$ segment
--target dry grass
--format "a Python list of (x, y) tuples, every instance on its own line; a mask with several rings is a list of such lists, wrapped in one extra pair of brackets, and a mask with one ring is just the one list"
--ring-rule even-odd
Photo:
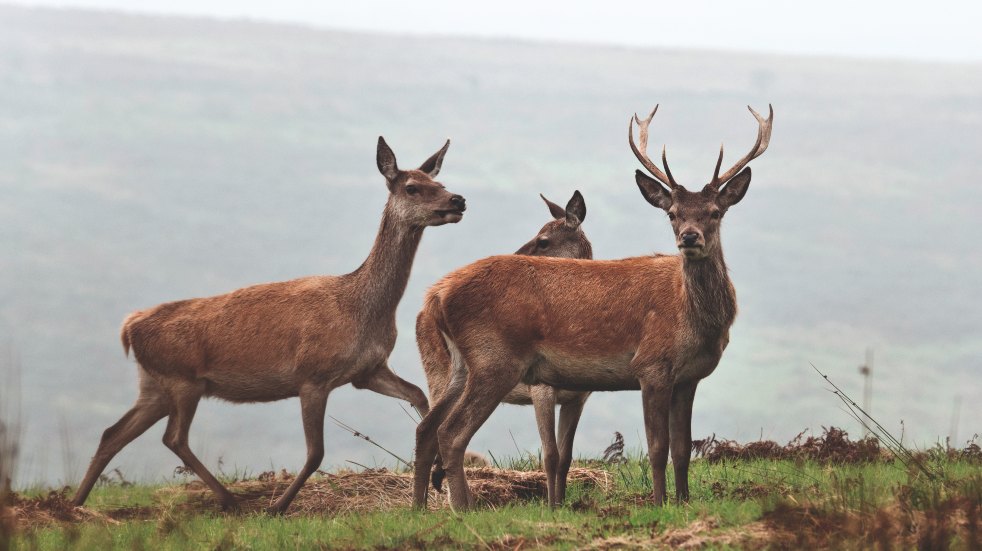
[[(412, 474), (392, 472), (385, 469), (373, 469), (362, 472), (320, 473), (307, 482), (291, 506), (289, 516), (322, 515), (335, 515), (352, 512), (372, 512), (410, 507), (412, 503)], [(160, 512), (158, 507), (130, 507), (102, 513), (85, 507), (72, 507), (68, 488), (33, 498), (23, 498), (13, 494), (12, 505), (13, 519), (20, 528), (27, 529), (58, 523), (74, 523), (92, 521), (112, 523), (135, 518), (152, 518)], [(518, 502), (544, 499), (546, 492), (545, 475), (538, 471), (520, 471), (484, 467), (467, 469), (468, 482), (478, 502), (492, 508)], [(278, 474), (267, 472), (254, 479), (234, 483), (228, 487), (240, 500), (241, 512), (246, 514), (261, 511), (272, 504), (288, 486), (294, 476), (285, 472)], [(163, 502), (180, 503), (177, 507), (187, 512), (213, 512), (219, 509), (212, 492), (200, 482), (194, 481), (183, 485), (159, 490)], [(606, 493), (610, 491), (613, 483), (609, 473), (599, 469), (573, 468), (569, 474), (570, 484), (581, 484), (588, 488)], [(434, 510), (448, 507), (446, 496), (430, 489), (429, 507)]]
[[(321, 473), (307, 482), (289, 510), (294, 515), (375, 511), (412, 506), (412, 473), (399, 473), (381, 469), (372, 469), (361, 472)], [(498, 507), (515, 502), (543, 499), (546, 494), (545, 475), (540, 471), (522, 471), (482, 467), (466, 469), (468, 481), (476, 500), (485, 506)], [(278, 475), (263, 473), (258, 479), (238, 482), (230, 486), (230, 490), (238, 496), (244, 511), (260, 510), (272, 504), (293, 479), (291, 474), (283, 472)], [(608, 492), (612, 485), (611, 477), (605, 470), (574, 468), (569, 473), (570, 483), (579, 483)], [(214, 507), (213, 495), (201, 482), (194, 482), (176, 490), (187, 495), (189, 504), (202, 507)], [(428, 501), (430, 509), (448, 508), (446, 496), (431, 489)]]

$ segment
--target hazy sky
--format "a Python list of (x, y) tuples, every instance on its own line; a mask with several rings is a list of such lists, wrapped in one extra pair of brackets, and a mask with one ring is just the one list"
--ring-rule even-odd
[(451, 0), (382, 1), (372, 0), (314, 2), (297, 0), (262, 1), (252, 0), (21, 0), (14, 3), (29, 5), (66, 6), (146, 12), (280, 21), (339, 29), (503, 37), (681, 48), (727, 49), (788, 53), (982, 62), (982, 34), (977, 23), (982, 19), (982, 2), (936, 0), (929, 3), (889, 0), (829, 0), (809, 3), (765, 0), (679, 0), (675, 2), (610, 0), (596, 1), (537, 2), (533, 0), (499, 0), (479, 3)]

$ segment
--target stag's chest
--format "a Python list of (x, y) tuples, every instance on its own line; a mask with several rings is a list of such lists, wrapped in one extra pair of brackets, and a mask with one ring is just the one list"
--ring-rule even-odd
[(699, 380), (708, 376), (714, 372), (720, 361), (723, 353), (729, 341), (728, 329), (720, 332), (703, 335), (695, 336), (677, 349), (675, 356), (672, 362), (672, 377), (675, 383), (694, 380)]

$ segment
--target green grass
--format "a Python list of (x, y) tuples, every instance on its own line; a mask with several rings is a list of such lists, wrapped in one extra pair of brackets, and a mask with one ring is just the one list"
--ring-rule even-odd
[[(263, 514), (225, 515), (211, 510), (188, 512), (174, 492), (158, 492), (163, 486), (102, 485), (93, 492), (88, 505), (97, 510), (110, 511), (123, 507), (154, 506), (149, 518), (112, 525), (96, 521), (72, 525), (50, 525), (21, 533), (14, 543), (19, 549), (357, 549), (478, 547), (483, 548), (542, 547), (572, 550), (608, 538), (624, 538), (628, 541), (665, 544), (666, 535), (702, 521), (710, 548), (724, 548), (752, 541), (722, 537), (765, 525), (782, 538), (799, 538), (798, 543), (809, 546), (868, 547), (883, 538), (903, 538), (902, 526), (915, 517), (927, 527), (934, 511), (943, 511), (949, 518), (963, 518), (949, 507), (953, 502), (974, 504), (976, 513), (982, 500), (982, 477), (978, 464), (937, 457), (928, 460), (929, 466), (941, 475), (933, 481), (894, 462), (853, 465), (823, 465), (812, 462), (755, 460), (713, 464), (696, 459), (690, 472), (691, 503), (654, 508), (646, 500), (651, 483), (645, 459), (640, 453), (626, 463), (603, 466), (613, 474), (614, 488), (606, 494), (597, 489), (571, 486), (566, 505), (553, 511), (540, 501), (522, 502), (496, 509), (486, 508), (460, 514), (447, 510), (420, 512), (405, 508), (377, 512), (271, 518)], [(977, 534), (952, 529), (939, 536), (953, 548), (970, 548)], [(884, 511), (894, 511), (889, 530), (881, 525)], [(908, 534), (908, 543), (920, 545), (926, 534)], [(799, 527), (793, 524), (799, 517), (811, 519)], [(583, 461), (585, 466), (598, 466), (596, 461)]]

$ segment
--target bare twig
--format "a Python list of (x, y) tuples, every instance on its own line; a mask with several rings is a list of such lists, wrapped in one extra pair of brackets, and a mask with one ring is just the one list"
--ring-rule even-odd
[(340, 427), (349, 432), (354, 436), (370, 443), (384, 451), (409, 468), (412, 468), (411, 464), (391, 451), (387, 449), (366, 435), (342, 422), (333, 416), (328, 416)]
[(810, 363), (811, 367), (834, 389), (830, 391), (840, 399), (846, 407), (847, 413), (860, 423), (862, 427), (880, 441), (894, 456), (908, 467), (912, 465), (922, 472), (930, 480), (934, 480), (938, 477), (895, 437), (876, 420), (872, 417), (840, 388), (831, 381), (828, 376), (820, 371), (817, 367)]

